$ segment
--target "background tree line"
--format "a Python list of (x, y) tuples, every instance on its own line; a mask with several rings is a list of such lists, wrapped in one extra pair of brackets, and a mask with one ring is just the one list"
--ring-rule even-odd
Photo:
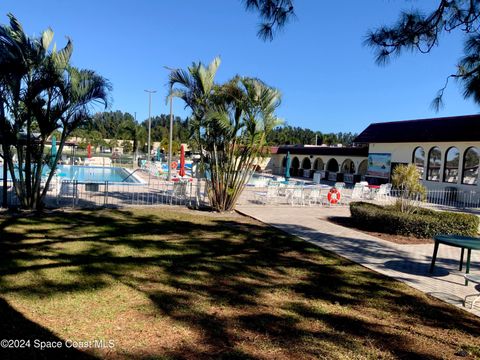
[[(100, 112), (94, 115), (91, 121), (81, 126), (74, 131), (73, 135), (83, 139), (79, 146), (84, 149), (89, 143), (94, 147), (104, 146), (117, 147), (121, 143), (117, 140), (135, 140), (139, 151), (146, 151), (148, 128), (148, 118), (140, 123), (136, 122), (134, 117), (129, 112), (118, 111)], [(268, 134), (267, 143), (272, 146), (285, 145), (314, 145), (316, 140), (318, 145), (324, 144), (329, 145), (342, 144), (349, 147), (357, 135), (350, 132), (324, 133), (306, 128), (296, 127), (287, 125), (275, 128)], [(178, 152), (181, 143), (189, 144), (191, 148), (196, 149), (195, 144), (191, 140), (191, 122), (188, 117), (184, 119), (176, 116), (173, 121), (173, 139), (172, 148), (174, 153)], [(151, 142), (160, 142), (162, 148), (168, 149), (169, 125), (169, 115), (162, 114), (157, 116), (153, 116), (151, 120)], [(123, 145), (125, 153), (135, 152), (137, 148), (126, 141)]]
[(269, 135), (267, 140), (269, 144), (274, 146), (283, 145), (319, 145), (323, 144), (328, 145), (343, 144), (344, 146), (348, 146), (352, 145), (354, 138), (358, 135), (350, 132), (328, 133), (324, 133), (305, 128), (288, 126), (282, 126), (274, 129)]
[[(118, 111), (99, 112), (94, 115), (90, 121), (77, 128), (71, 135), (83, 139), (78, 146), (85, 149), (89, 143), (95, 148), (101, 146), (118, 147), (121, 142), (118, 140), (133, 140), (133, 145), (129, 142), (121, 143), (125, 153), (136, 152), (137, 149), (143, 152), (146, 151), (148, 132), (148, 118), (139, 124), (131, 113)], [(151, 118), (151, 142), (160, 142), (162, 148), (168, 148), (169, 124), (169, 115), (162, 114)], [(189, 120), (178, 117), (174, 117), (173, 124), (173, 144), (172, 149), (174, 153), (178, 152), (181, 143), (189, 143)]]

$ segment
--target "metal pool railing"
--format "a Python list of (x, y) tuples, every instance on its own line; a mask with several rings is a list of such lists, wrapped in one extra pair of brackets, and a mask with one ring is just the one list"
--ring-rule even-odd
[[(52, 180), (45, 199), (46, 205), (51, 208), (88, 208), (134, 206), (169, 205), (200, 207), (208, 205), (205, 183), (201, 181), (187, 182), (176, 182), (158, 181), (147, 184), (135, 184), (102, 182), (98, 183), (86, 182), (81, 182), (73, 180)], [(16, 207), (21, 205), (10, 180), (8, 187), (7, 196), (7, 203), (9, 207)]]
[[(45, 201), (48, 207), (92, 208), (105, 207), (140, 206), (171, 205), (195, 207), (208, 206), (209, 203), (205, 181), (195, 179), (191, 182), (175, 182), (158, 179), (152, 179), (149, 184), (112, 183), (108, 182), (97, 183), (55, 179), (51, 183)], [(296, 185), (274, 189), (267, 187), (246, 187), (238, 201), (238, 205), (311, 206), (348, 206), (351, 201), (366, 201), (384, 205), (393, 204), (405, 194), (397, 190), (391, 190), (386, 193), (379, 193), (374, 190), (360, 193), (347, 188), (340, 190), (340, 200), (334, 204), (330, 203), (327, 198), (329, 189), (324, 187), (314, 191), (315, 187), (309, 186)], [(480, 206), (480, 192), (473, 190), (469, 191), (455, 190), (428, 190), (423, 200), (419, 197), (413, 201), (423, 207), (479, 210)], [(13, 188), (13, 184), (9, 180), (7, 190), (7, 205), (12, 207), (21, 205)]]
[(208, 199), (206, 195), (205, 184), (202, 182), (176, 182), (158, 181), (149, 185), (145, 184), (136, 184), (114, 183), (105, 182), (101, 183), (82, 183), (75, 181), (62, 181), (56, 195), (56, 204), (60, 207), (110, 207), (160, 205), (177, 205), (199, 207), (208, 204)]
[[(242, 194), (240, 201), (240, 205), (271, 205), (304, 206), (325, 205), (346, 206), (353, 201), (365, 201), (375, 203), (381, 205), (391, 205), (406, 195), (403, 191), (395, 190), (390, 190), (386, 192), (379, 192), (374, 189), (367, 189), (363, 192), (359, 192), (349, 188), (340, 189), (340, 200), (333, 204), (328, 201), (328, 195), (329, 189), (321, 188), (316, 191), (312, 191), (316, 187), (299, 185), (276, 188), (271, 186), (265, 187), (247, 187)], [(457, 190), (429, 190), (424, 197), (417, 196), (412, 199), (414, 204), (425, 207), (440, 208), (471, 209), (480, 209), (480, 192), (473, 190), (469, 191)]]

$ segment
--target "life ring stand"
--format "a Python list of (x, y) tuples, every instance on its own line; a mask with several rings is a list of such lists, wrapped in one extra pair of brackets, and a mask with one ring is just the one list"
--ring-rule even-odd
[(172, 170), (176, 170), (178, 167), (178, 163), (176, 161), (172, 161), (172, 164), (171, 162), (170, 166)]
[(331, 188), (327, 196), (328, 200), (331, 204), (336, 204), (340, 201), (341, 197), (341, 194), (339, 190), (335, 188)]

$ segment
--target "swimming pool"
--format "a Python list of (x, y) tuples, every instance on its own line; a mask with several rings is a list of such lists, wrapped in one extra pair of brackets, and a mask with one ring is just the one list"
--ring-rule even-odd
[[(79, 182), (85, 182), (102, 183), (106, 182), (128, 184), (143, 184), (142, 180), (135, 176), (135, 174), (129, 177), (130, 171), (124, 168), (116, 167), (103, 167), (89, 166), (67, 165), (57, 165), (56, 174), (62, 180), (75, 180)], [(42, 170), (42, 177), (48, 177), (50, 170), (48, 166), (44, 166)], [(10, 171), (7, 174), (7, 179), (11, 180)], [(17, 175), (18, 177), (18, 169), (16, 169)], [(1, 173), (0, 178), (1, 180)]]
[(253, 173), (246, 185), (248, 186), (261, 187), (265, 187), (272, 181), (283, 181), (286, 179), (284, 178), (279, 176), (265, 175), (254, 173)]
[(103, 167), (89, 166), (67, 165), (57, 165), (57, 174), (61, 179), (68, 180), (75, 180), (79, 182), (89, 182), (98, 183), (109, 182), (114, 183), (137, 184), (142, 183), (141, 180), (134, 175), (130, 176), (130, 172), (126, 169), (119, 167)]

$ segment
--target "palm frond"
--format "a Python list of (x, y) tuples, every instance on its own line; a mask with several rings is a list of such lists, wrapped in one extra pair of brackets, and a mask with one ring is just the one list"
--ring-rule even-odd
[(49, 28), (42, 32), (41, 40), (42, 46), (45, 51), (49, 50), (47, 49), (49, 48), (54, 36), (54, 33), (52, 29), (50, 28)]

